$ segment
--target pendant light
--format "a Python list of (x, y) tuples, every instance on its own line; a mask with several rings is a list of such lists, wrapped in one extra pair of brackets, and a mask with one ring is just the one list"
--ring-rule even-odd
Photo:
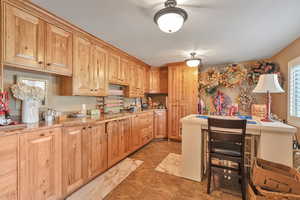
[(165, 3), (165, 8), (160, 10), (155, 14), (154, 19), (155, 22), (162, 31), (168, 33), (174, 33), (181, 29), (181, 28), (186, 20), (187, 20), (188, 16), (187, 12), (183, 9), (176, 7), (177, 3), (176, 0), (167, 0)]
[(192, 52), (194, 53), (189, 54), (191, 55), (191, 58), (186, 60), (185, 61), (186, 65), (189, 67), (197, 67), (201, 64), (201, 60), (202, 59), (198, 58), (195, 57), (196, 53)]

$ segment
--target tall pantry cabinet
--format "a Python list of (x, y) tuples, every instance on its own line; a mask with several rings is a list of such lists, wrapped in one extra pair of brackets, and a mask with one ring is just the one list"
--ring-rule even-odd
[(176, 140), (181, 140), (181, 128), (180, 119), (185, 116), (192, 114), (197, 114), (198, 94), (198, 68), (194, 68), (188, 67), (183, 63), (177, 63), (175, 64), (170, 64), (168, 67), (168, 138)]

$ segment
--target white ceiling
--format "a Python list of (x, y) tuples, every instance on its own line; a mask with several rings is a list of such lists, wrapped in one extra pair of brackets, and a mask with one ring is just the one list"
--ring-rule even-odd
[[(276, 53), (298, 37), (300, 36), (300, 0), (178, 0), (178, 4), (189, 4), (195, 7), (188, 6), (183, 8), (188, 12), (189, 17), (183, 28), (178, 32), (174, 34), (168, 34), (161, 32), (153, 21), (153, 16), (157, 9), (163, 6), (164, 0), (34, 0), (32, 1), (56, 14), (79, 26), (102, 39), (153, 66), (159, 66), (171, 62), (177, 62), (188, 58), (190, 52), (195, 51), (199, 53), (203, 59), (205, 64), (217, 64), (244, 61), (269, 57)], [(161, 2), (161, 6), (156, 5)]]

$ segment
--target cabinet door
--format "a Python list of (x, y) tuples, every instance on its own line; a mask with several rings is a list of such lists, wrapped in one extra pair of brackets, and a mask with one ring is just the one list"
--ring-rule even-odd
[(111, 52), (109, 55), (108, 65), (109, 67), (109, 82), (112, 83), (117, 83), (117, 85), (120, 81), (119, 79), (120, 63), (120, 56)]
[(46, 200), (59, 199), (61, 196), (61, 179), (62, 175), (61, 154), (61, 128), (56, 128), (58, 129), (45, 130), (34, 132), (26, 133), (20, 137), (20, 200), (38, 200), (42, 199)]
[(158, 93), (160, 92), (159, 85), (160, 87), (159, 71), (158, 69), (151, 69), (150, 72), (150, 93)]
[(154, 137), (157, 138), (167, 138), (167, 120), (166, 111), (155, 111), (154, 118)]
[(107, 155), (107, 142), (108, 140), (107, 135), (105, 131), (105, 123), (101, 124), (95, 125), (89, 128), (88, 129), (84, 137), (84, 156), (87, 156), (87, 165), (85, 169), (87, 169), (87, 178), (89, 179), (93, 178), (101, 173), (107, 169), (108, 165), (107, 160), (108, 162)]
[(18, 162), (17, 164), (18, 146), (18, 137), (17, 135), (14, 135), (10, 136), (0, 137), (0, 199), (7, 200), (17, 200), (18, 193), (17, 186), (17, 168)]
[(119, 161), (120, 161), (122, 152), (121, 151), (121, 139), (120, 128), (117, 126), (119, 125), (118, 121), (112, 121), (107, 123), (108, 144), (108, 167), (110, 167)]
[(132, 149), (131, 148), (131, 119), (129, 118), (127, 119), (121, 120), (120, 123), (122, 123), (122, 130), (123, 138), (122, 147), (123, 157), (125, 157), (129, 154), (130, 154)]
[(72, 34), (62, 29), (50, 24), (47, 24), (46, 45), (46, 70), (54, 72), (59, 74), (66, 75), (71, 75), (72, 73), (72, 39)]
[(129, 84), (128, 74), (129, 62), (129, 61), (125, 59), (121, 59), (120, 75), (120, 79), (122, 83), (122, 84), (127, 85)]
[(83, 131), (84, 133), (83, 127), (79, 126), (77, 127), (68, 127), (64, 129), (63, 138), (63, 190), (64, 194), (69, 194), (78, 188), (84, 183), (84, 179), (82, 165), (83, 167), (82, 148), (82, 143)]
[(164, 67), (160, 69), (159, 80), (160, 80), (159, 83), (159, 89), (160, 93), (162, 93), (167, 94), (168, 92), (168, 68), (166, 67)]
[(5, 61), (11, 64), (18, 65), (21, 67), (26, 68), (42, 70), (44, 69), (44, 47), (45, 23), (38, 18), (12, 6), (6, 4), (5, 11), (5, 51), (4, 53), (5, 57)]
[(132, 151), (134, 151), (138, 149), (141, 145), (140, 140), (140, 134), (141, 136), (140, 131), (141, 131), (140, 127), (140, 124), (138, 116), (136, 116), (132, 118), (132, 124), (131, 141), (131, 147)]
[(108, 70), (107, 66), (108, 60), (108, 54), (107, 50), (99, 46), (95, 45), (93, 45), (91, 59), (92, 59), (91, 63), (92, 71), (91, 69), (92, 84), (93, 94), (96, 96), (106, 96), (108, 93)]
[(74, 71), (73, 79), (74, 79), (73, 83), (74, 91), (74, 95), (91, 95), (91, 67), (90, 62), (91, 48), (91, 44), (89, 40), (76, 36), (74, 40), (74, 66), (73, 73)]

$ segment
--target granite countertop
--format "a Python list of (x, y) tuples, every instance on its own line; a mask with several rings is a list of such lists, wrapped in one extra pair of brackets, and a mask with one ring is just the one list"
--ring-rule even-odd
[(129, 112), (120, 113), (116, 114), (103, 114), (99, 117), (95, 117), (91, 116), (84, 118), (67, 118), (66, 120), (62, 121), (55, 121), (51, 123), (41, 122), (34, 124), (26, 124), (26, 127), (25, 127), (15, 130), (10, 129), (6, 130), (0, 130), (0, 137), (2, 136), (6, 136), (18, 134), (22, 134), (28, 132), (36, 131), (39, 130), (43, 130), (51, 128), (67, 127), (72, 126), (83, 126), (88, 124), (97, 123), (103, 123), (116, 120), (129, 118), (139, 114), (155, 111), (153, 109), (149, 109), (143, 111), (131, 113)]

